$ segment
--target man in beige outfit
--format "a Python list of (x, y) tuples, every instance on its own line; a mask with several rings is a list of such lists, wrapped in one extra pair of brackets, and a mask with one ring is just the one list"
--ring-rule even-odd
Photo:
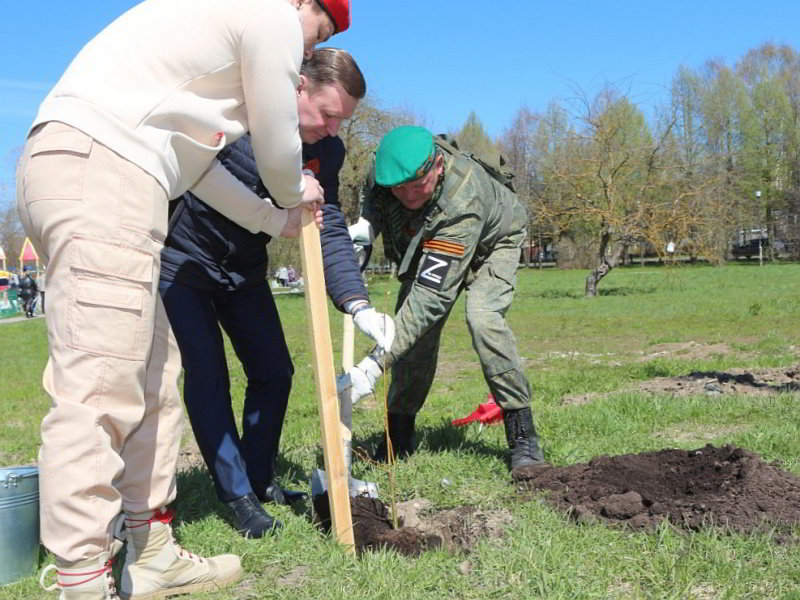
[(148, 599), (227, 586), (242, 576), (239, 558), (230, 554), (204, 559), (182, 550), (172, 538), (168, 505), (176, 497), (175, 473), (183, 415), (177, 388), (179, 358), (157, 290), (160, 267), (159, 258), (167, 228), (167, 203), (190, 187), (218, 186), (217, 151), (250, 130), (260, 174), (280, 206), (317, 205), (323, 200), (319, 183), (300, 174), (302, 158), (295, 99), (301, 60), (319, 42), (349, 26), (349, 0), (146, 0), (117, 19), (83, 48), (40, 107), (23, 154), (17, 175), (17, 199), (24, 227), (42, 257), (49, 263), (47, 320), (50, 354), (42, 382), (53, 403), (41, 426), (42, 444), (39, 456), (42, 542), (55, 556), (61, 600), (118, 599), (109, 563), (125, 538), (128, 542), (119, 598)]

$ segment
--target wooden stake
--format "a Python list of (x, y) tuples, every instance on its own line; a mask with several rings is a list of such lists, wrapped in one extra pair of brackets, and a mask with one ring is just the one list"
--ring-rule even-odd
[(323, 451), (334, 539), (348, 548), (348, 552), (355, 553), (355, 547), (348, 484), (348, 475), (344, 461), (343, 446), (331, 339), (319, 232), (312, 211), (304, 210), (302, 214), (301, 254), (315, 381), (318, 394)]

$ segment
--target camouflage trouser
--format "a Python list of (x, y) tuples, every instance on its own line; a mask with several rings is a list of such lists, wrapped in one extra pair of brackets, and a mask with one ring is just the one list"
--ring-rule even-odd
[[(524, 373), (517, 350), (515, 339), (505, 320), (505, 314), (513, 299), (521, 246), (525, 236), (524, 230), (498, 240), (492, 253), (477, 271), (471, 274), (463, 286), (466, 291), (466, 319), (472, 338), (473, 346), (477, 352), (488, 387), (503, 410), (516, 410), (530, 406), (530, 385)], [(424, 403), (435, 376), (441, 332), (448, 317), (449, 311), (405, 354), (396, 361), (392, 368), (392, 380), (388, 396), (389, 413), (397, 414), (416, 414)], [(409, 293), (414, 279), (404, 282), (401, 288), (396, 309), (398, 310)]]

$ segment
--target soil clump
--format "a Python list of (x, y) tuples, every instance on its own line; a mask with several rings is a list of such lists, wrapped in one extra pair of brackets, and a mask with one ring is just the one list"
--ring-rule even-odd
[(718, 447), (709, 445), (693, 450), (668, 449), (637, 454), (595, 457), (589, 462), (563, 467), (528, 467), (515, 470), (512, 474), (519, 492), (547, 491), (546, 500), (564, 510), (578, 522), (599, 521), (639, 529), (653, 528), (665, 519), (681, 529), (697, 530), (707, 526), (717, 526), (730, 531), (745, 533), (775, 529), (784, 542), (792, 537), (792, 528), (800, 525), (800, 477), (765, 462), (757, 455), (747, 450), (729, 445)]

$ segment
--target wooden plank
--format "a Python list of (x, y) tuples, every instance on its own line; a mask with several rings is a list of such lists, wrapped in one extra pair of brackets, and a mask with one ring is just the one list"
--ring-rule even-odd
[(334, 539), (347, 547), (349, 552), (355, 553), (354, 537), (348, 485), (349, 479), (344, 460), (342, 434), (335, 377), (335, 371), (327, 305), (320, 238), (312, 211), (303, 210), (301, 235), (301, 254), (315, 381), (318, 394), (323, 451)]

